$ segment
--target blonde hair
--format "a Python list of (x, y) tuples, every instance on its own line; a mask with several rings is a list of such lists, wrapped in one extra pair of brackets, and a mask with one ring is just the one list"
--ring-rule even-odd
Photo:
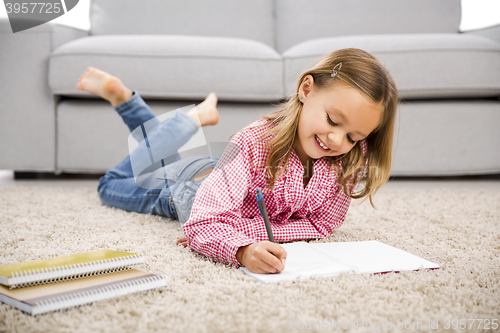
[[(389, 179), (392, 160), (392, 148), (395, 118), (398, 105), (398, 94), (396, 86), (390, 75), (378, 59), (364, 50), (352, 48), (338, 50), (325, 55), (321, 58), (308, 70), (301, 75), (297, 81), (295, 92), (289, 99), (277, 105), (281, 108), (261, 118), (271, 121), (254, 127), (269, 126), (272, 127), (264, 132), (257, 142), (267, 140), (267, 147), (269, 151), (266, 162), (266, 173), (269, 180), (269, 188), (273, 187), (275, 182), (286, 170), (296, 135), (303, 104), (299, 100), (298, 94), (300, 86), (307, 75), (312, 75), (315, 88), (320, 90), (332, 88), (335, 83), (340, 81), (354, 88), (382, 106), (382, 114), (380, 122), (373, 132), (366, 137), (367, 151), (365, 158), (359, 141), (347, 154), (331, 158), (331, 165), (336, 169), (337, 181), (347, 196), (357, 199), (368, 196), (373, 207), (372, 197), (385, 183)], [(335, 78), (331, 77), (332, 70), (341, 61), (341, 69)], [(354, 192), (356, 186), (350, 186), (364, 181), (365, 185), (359, 192)], [(344, 169), (340, 172), (341, 165)]]

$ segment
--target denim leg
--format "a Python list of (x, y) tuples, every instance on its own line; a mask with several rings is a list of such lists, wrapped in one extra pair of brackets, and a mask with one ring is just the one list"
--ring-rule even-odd
[[(137, 91), (133, 91), (132, 97), (128, 100), (118, 105), (114, 108), (120, 115), (125, 123), (128, 127), (131, 133), (138, 127), (150, 120), (157, 118), (151, 109), (140, 96)], [(140, 141), (144, 138), (142, 137), (136, 137), (137, 141)]]
[[(151, 109), (140, 96), (138, 92), (134, 91), (132, 97), (128, 100), (115, 107), (115, 109), (120, 115), (135, 139), (139, 142), (139, 146), (115, 167), (107, 172), (115, 175), (115, 178), (136, 177), (143, 171), (152, 167), (157, 168), (177, 161), (181, 159), (178, 153), (178, 149), (187, 142), (196, 131), (198, 131), (198, 126), (194, 120), (181, 110), (176, 110), (173, 116), (169, 117), (160, 123)], [(147, 132), (144, 124), (147, 124)]]
[(98, 193), (102, 203), (108, 206), (125, 210), (130, 212), (134, 212), (146, 214), (159, 215), (169, 218), (178, 219), (173, 205), (172, 196), (166, 196), (168, 189), (164, 190), (165, 196), (160, 195), (161, 190), (155, 189), (147, 189), (137, 186), (134, 178), (126, 178), (114, 179), (106, 175), (100, 178), (98, 189)]
[[(128, 100), (114, 107), (124, 122), (128, 127), (131, 133), (138, 142), (144, 141), (144, 135), (138, 136), (134, 135), (138, 131), (133, 131), (147, 121), (155, 121), (151, 119), (156, 119), (155, 115), (151, 109), (140, 96), (137, 91), (133, 91), (132, 97)], [(133, 173), (130, 161), (130, 156), (127, 156), (114, 168), (105, 173), (109, 173), (112, 178), (122, 178), (133, 177)]]
[[(165, 189), (166, 181), (156, 178), (154, 171), (145, 170), (156, 162), (162, 165), (171, 163), (180, 159), (177, 150), (189, 140), (198, 130), (197, 123), (181, 110), (176, 110), (174, 115), (159, 123), (150, 108), (135, 91), (133, 96), (127, 101), (114, 108), (119, 113), (131, 132), (137, 131), (139, 127), (143, 135), (134, 136), (139, 142), (139, 146), (119, 163), (116, 167), (108, 171), (100, 180), (98, 188), (99, 195), (103, 203), (110, 206), (141, 213), (148, 213), (166, 216), (172, 218), (176, 218), (175, 211), (171, 197), (166, 195), (169, 188)], [(143, 125), (146, 121), (150, 130), (146, 133)], [(154, 161), (155, 156), (158, 160)]]

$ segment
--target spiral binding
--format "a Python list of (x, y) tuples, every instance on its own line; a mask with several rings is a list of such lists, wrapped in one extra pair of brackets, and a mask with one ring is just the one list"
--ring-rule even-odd
[(42, 284), (53, 283), (88, 277), (113, 273), (132, 269), (138, 267), (143, 263), (144, 259), (141, 254), (135, 254), (130, 256), (93, 261), (88, 263), (68, 265), (52, 267), (44, 269), (40, 269), (17, 272), (13, 272), (10, 284), (10, 289), (12, 289)]
[(58, 310), (76, 307), (98, 301), (112, 298), (157, 288), (159, 287), (166, 286), (166, 277), (162, 275), (157, 275), (138, 279), (125, 282), (121, 282), (93, 290), (81, 292), (53, 298), (53, 299), (36, 302), (31, 314), (35, 315)]

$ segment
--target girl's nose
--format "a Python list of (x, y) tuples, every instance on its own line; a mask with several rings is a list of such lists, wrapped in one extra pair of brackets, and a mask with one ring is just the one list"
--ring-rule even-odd
[(329, 133), (327, 137), (329, 141), (328, 143), (327, 143), (332, 150), (336, 150), (341, 146), (342, 142), (342, 137), (337, 133), (332, 133), (334, 132), (330, 133)]

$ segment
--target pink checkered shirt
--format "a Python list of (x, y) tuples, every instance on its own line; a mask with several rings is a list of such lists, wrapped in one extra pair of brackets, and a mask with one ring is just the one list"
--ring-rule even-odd
[[(235, 135), (219, 161), (218, 165), (199, 187), (192, 206), (190, 217), (183, 228), (189, 247), (198, 252), (219, 261), (237, 268), (241, 265), (236, 258), (236, 253), (239, 247), (262, 241), (268, 240), (265, 224), (259, 211), (256, 199), (256, 187), (262, 188), (267, 210), (271, 224), (272, 231), (276, 242), (288, 242), (294, 240), (317, 239), (331, 236), (334, 229), (342, 225), (350, 204), (350, 199), (341, 189), (336, 196), (339, 185), (335, 180), (335, 172), (330, 166), (330, 162), (325, 158), (318, 159), (313, 166), (313, 175), (304, 190), (303, 183), (304, 167), (293, 149), (285, 172), (276, 182), (272, 191), (267, 191), (265, 169), (257, 165), (265, 165), (267, 156), (264, 142), (260, 142), (251, 148), (268, 126), (249, 128), (255, 125), (264, 124), (268, 121), (263, 119), (250, 125), (244, 130)], [(366, 142), (361, 140), (363, 154), (366, 154)]]

